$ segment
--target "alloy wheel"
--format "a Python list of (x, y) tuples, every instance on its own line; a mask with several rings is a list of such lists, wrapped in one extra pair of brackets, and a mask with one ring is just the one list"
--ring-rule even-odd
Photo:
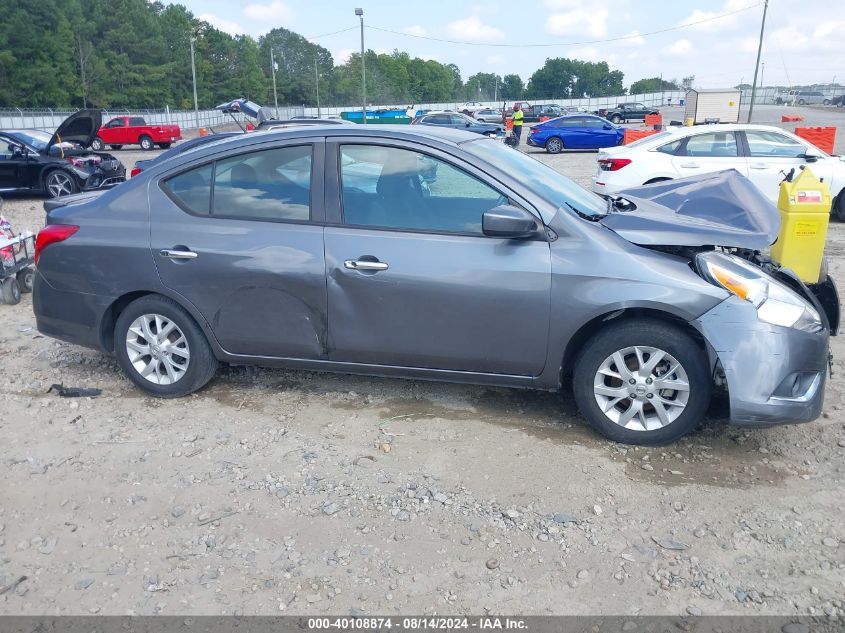
[(610, 421), (629, 430), (650, 431), (663, 428), (674, 422), (685, 410), (690, 396), (690, 382), (686, 371), (679, 361), (663, 350), (648, 346), (634, 346), (619, 350), (607, 357), (599, 367), (594, 379), (594, 397), (600, 409)]
[(547, 150), (551, 153), (558, 153), (563, 149), (563, 145), (560, 139), (554, 138), (550, 138), (546, 145)]
[(74, 191), (74, 185), (70, 175), (60, 171), (55, 171), (48, 176), (46, 184), (48, 191), (52, 197), (58, 197), (72, 194)]
[(177, 324), (169, 318), (158, 314), (144, 314), (133, 321), (127, 330), (126, 339), (126, 350), (129, 361), (138, 374), (150, 382), (160, 385), (170, 385), (181, 379), (187, 371), (190, 361), (190, 352), (187, 339)]

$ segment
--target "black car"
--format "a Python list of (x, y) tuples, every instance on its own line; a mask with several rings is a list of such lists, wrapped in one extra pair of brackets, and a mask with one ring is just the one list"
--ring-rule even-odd
[(502, 124), (483, 123), (461, 113), (449, 112), (431, 112), (418, 117), (412, 120), (411, 124), (416, 125), (429, 125), (433, 126), (454, 128), (485, 135), (495, 137), (504, 135), (504, 130)]
[(64, 121), (52, 135), (44, 131), (28, 129), (0, 131), (0, 192), (31, 192), (44, 193), (54, 198), (79, 192), (109, 188), (125, 181), (125, 168), (119, 160), (107, 153), (95, 152), (88, 149), (101, 125), (101, 111), (88, 109), (77, 112)]
[(184, 152), (205, 144), (233, 136), (242, 134), (242, 132), (228, 132), (224, 133), (217, 133), (193, 138), (180, 143), (160, 153), (153, 158), (145, 160), (136, 161), (131, 173), (131, 177), (134, 177), (143, 171), (168, 160)]
[(638, 102), (620, 103), (615, 108), (607, 110), (606, 112), (598, 112), (599, 115), (603, 116), (615, 124), (632, 121), (644, 121), (646, 114), (658, 114), (657, 110)]

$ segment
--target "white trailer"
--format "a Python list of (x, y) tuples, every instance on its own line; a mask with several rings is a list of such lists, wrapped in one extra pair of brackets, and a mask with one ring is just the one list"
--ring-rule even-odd
[(712, 123), (739, 123), (741, 91), (737, 89), (690, 89), (686, 92), (685, 109), (685, 124), (690, 125)]

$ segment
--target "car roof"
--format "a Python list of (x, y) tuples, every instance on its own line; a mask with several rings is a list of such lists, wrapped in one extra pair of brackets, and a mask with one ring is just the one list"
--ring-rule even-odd
[(681, 136), (686, 133), (699, 132), (703, 133), (713, 131), (736, 131), (745, 130), (758, 131), (789, 132), (777, 126), (756, 124), (726, 124), (716, 124), (689, 126), (673, 126), (663, 127), (665, 131)]
[[(404, 124), (392, 124), (341, 126), (328, 124), (295, 128), (293, 127), (276, 130), (258, 131), (222, 140), (214, 145), (215, 150), (224, 149), (238, 144), (249, 145), (252, 141), (263, 142), (289, 138), (310, 137), (323, 135), (335, 137), (340, 136), (354, 138), (383, 138), (408, 139), (421, 138), (454, 145), (481, 138), (478, 134), (460, 129), (432, 126), (412, 126)], [(197, 147), (197, 153), (208, 150), (206, 146)]]

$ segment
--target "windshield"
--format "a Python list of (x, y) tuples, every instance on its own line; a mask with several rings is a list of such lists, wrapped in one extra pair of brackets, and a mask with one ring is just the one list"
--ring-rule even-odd
[(504, 172), (514, 175), (529, 188), (558, 208), (566, 207), (587, 216), (594, 217), (605, 216), (607, 209), (607, 202), (598, 195), (588, 191), (567, 177), (559, 173), (541, 162), (492, 139), (480, 139), (461, 144), (463, 148), (470, 153), (488, 162)]
[(14, 137), (33, 148), (40, 151), (46, 148), (52, 136), (48, 133), (36, 130), (27, 130), (25, 131), (14, 131), (9, 134)]

